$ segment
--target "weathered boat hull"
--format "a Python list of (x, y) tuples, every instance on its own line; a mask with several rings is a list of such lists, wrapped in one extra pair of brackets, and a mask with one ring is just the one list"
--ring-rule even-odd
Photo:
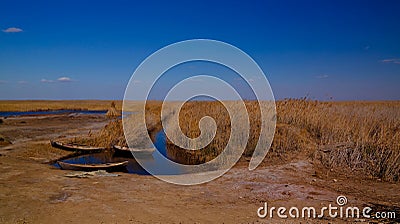
[(56, 148), (62, 149), (68, 151), (80, 152), (85, 153), (89, 153), (100, 152), (106, 149), (104, 148), (98, 147), (94, 147), (78, 145), (65, 143), (54, 141), (50, 141), (52, 146)]
[(60, 161), (57, 162), (60, 167), (65, 170), (87, 171), (103, 170), (110, 171), (119, 171), (126, 170), (126, 166), (128, 165), (128, 161), (120, 162), (116, 163), (98, 164), (73, 164)]
[(155, 150), (155, 148), (137, 149), (132, 149), (127, 147), (123, 147), (115, 145), (114, 144), (113, 148), (115, 152), (116, 155), (119, 156), (132, 157), (133, 155), (132, 153), (139, 156), (151, 156), (152, 154)]

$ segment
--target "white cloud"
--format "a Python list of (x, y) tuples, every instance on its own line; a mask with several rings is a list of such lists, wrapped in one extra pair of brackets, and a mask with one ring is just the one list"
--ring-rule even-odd
[(8, 28), (4, 30), (3, 31), (3, 32), (8, 33), (16, 33), (23, 32), (23, 30), (21, 28), (11, 27), (9, 28)]
[(54, 83), (54, 80), (42, 79), (41, 78), (40, 82), (45, 83)]
[(61, 77), (57, 79), (57, 81), (62, 82), (70, 82), (73, 80), (71, 78), (67, 77)]
[(27, 84), (29, 82), (22, 80), (17, 82), (19, 84)]
[(4, 80), (0, 80), (0, 84), (4, 84), (8, 83), (8, 82)]
[(321, 75), (315, 76), (315, 78), (320, 79), (325, 79), (329, 77), (329, 75), (325, 74)]
[(40, 82), (44, 83), (48, 83), (63, 82), (71, 82), (75, 81), (73, 80), (69, 77), (60, 77), (56, 80), (44, 79), (44, 78), (40, 80)]
[(392, 58), (390, 59), (386, 59), (380, 61), (384, 63), (389, 63), (400, 64), (400, 58)]

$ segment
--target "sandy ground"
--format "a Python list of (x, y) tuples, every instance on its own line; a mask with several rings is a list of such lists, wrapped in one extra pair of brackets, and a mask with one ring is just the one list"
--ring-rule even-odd
[(270, 206), (299, 207), (312, 206), (318, 209), (329, 204), (336, 205), (336, 198), (340, 195), (345, 195), (348, 200), (347, 206), (372, 207), (377, 211), (387, 211), (396, 210), (399, 218), (400, 196), (400, 184), (382, 182), (378, 180), (361, 178), (349, 173), (326, 172), (315, 168), (310, 159), (301, 157), (286, 163), (270, 165), (267, 161), (260, 167), (253, 171), (247, 169), (248, 162), (244, 160), (223, 176), (211, 182), (195, 186), (181, 186), (165, 183), (151, 176), (122, 173), (117, 177), (69, 178), (64, 176), (71, 171), (59, 170), (45, 163), (69, 153), (51, 147), (48, 140), (62, 136), (70, 137), (98, 130), (108, 122), (103, 116), (83, 115), (58, 115), (56, 116), (8, 118), (0, 125), (0, 134), (11, 140), (13, 144), (0, 147), (0, 223), (312, 223), (381, 222), (386, 220), (345, 218), (331, 218), (327, 215), (321, 219), (295, 219), (291, 218), (285, 219), (278, 218), (275, 212), (273, 219), (268, 218), (262, 219), (257, 216), (257, 209), (266, 202)]

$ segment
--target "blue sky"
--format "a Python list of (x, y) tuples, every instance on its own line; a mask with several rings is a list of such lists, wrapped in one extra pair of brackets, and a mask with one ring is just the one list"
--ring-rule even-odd
[(224, 2), (204, 1), (141, 1), (0, 1), (0, 99), (122, 99), (128, 80), (135, 69), (147, 56), (165, 46), (178, 41), (197, 38), (207, 38), (227, 42), (243, 50), (257, 62), (266, 74), (277, 99), (308, 96), (315, 99), (352, 100), (400, 100), (400, 1), (228, 1)]

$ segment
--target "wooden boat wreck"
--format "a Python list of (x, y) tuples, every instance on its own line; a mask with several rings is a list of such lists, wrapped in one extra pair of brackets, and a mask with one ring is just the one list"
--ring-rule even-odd
[(104, 170), (109, 171), (120, 171), (125, 170), (127, 165), (128, 165), (128, 161), (119, 162), (115, 163), (93, 164), (75, 164), (58, 161), (57, 163), (62, 169), (67, 170), (87, 171)]
[(69, 151), (73, 151), (83, 153), (90, 153), (99, 152), (105, 150), (105, 148), (99, 147), (95, 147), (83, 145), (69, 143), (65, 143), (51, 140), (51, 144), (53, 147)]
[(132, 157), (133, 155), (132, 153), (139, 156), (151, 156), (152, 154), (155, 150), (155, 148), (146, 148), (142, 149), (134, 148), (130, 148), (122, 146), (114, 145), (113, 148), (115, 152), (116, 155)]

